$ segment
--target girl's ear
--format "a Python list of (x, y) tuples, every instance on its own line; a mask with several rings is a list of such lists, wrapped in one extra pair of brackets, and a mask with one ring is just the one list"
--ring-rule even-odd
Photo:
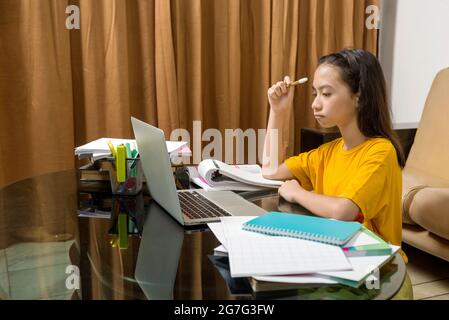
[(355, 101), (356, 105), (355, 106), (358, 110), (359, 106), (359, 103), (360, 93), (359, 91), (355, 96)]
[(357, 104), (357, 109), (359, 107), (358, 104), (359, 104), (360, 92), (358, 92), (355, 96), (355, 101)]

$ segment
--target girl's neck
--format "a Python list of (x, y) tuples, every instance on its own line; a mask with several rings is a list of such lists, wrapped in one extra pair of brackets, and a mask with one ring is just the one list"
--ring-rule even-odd
[(357, 119), (353, 119), (355, 120), (343, 126), (339, 126), (339, 129), (344, 141), (344, 150), (349, 150), (359, 145), (364, 142), (368, 139), (359, 129), (357, 123)]

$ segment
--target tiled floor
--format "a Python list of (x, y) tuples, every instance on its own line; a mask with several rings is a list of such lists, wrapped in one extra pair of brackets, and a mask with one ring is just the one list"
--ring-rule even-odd
[(21, 243), (10, 247), (5, 250), (0, 250), (0, 299), (68, 299), (73, 294), (73, 290), (66, 288), (66, 279), (70, 275), (66, 274), (66, 269), (70, 262), (68, 253), (73, 241), (66, 242), (30, 243)]
[(10, 292), (9, 288), (9, 284), (8, 273), (6, 259), (5, 250), (0, 250), (0, 299), (4, 299), (9, 297)]
[(8, 269), (9, 272), (16, 271), (38, 268), (39, 267), (51, 266), (63, 264), (67, 264), (69, 260), (68, 252), (73, 242), (71, 240), (66, 242), (50, 242), (42, 243), (38, 242), (34, 243), (22, 243), (14, 245), (6, 249), (6, 253)]
[(409, 258), (409, 262), (407, 266), (408, 273), (412, 282), (414, 297), (415, 300), (429, 299), (430, 300), (449, 300), (449, 262), (435, 257), (422, 251), (408, 245), (404, 245), (403, 248)]

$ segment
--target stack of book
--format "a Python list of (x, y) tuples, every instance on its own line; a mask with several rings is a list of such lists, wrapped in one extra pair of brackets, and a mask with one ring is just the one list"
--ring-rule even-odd
[[(119, 145), (127, 145), (134, 157), (138, 157), (138, 149), (135, 140), (131, 139), (101, 138), (78, 147), (76, 147), (74, 152), (78, 159), (88, 159), (89, 163), (80, 167), (79, 172), (80, 181), (86, 182), (89, 181), (110, 181), (110, 172), (112, 172), (112, 165), (111, 161), (112, 157), (111, 150), (108, 142), (115, 148)], [(172, 161), (179, 163), (179, 159), (192, 156), (192, 153), (185, 141), (166, 141), (167, 146), (167, 150)]]
[(222, 244), (214, 250), (214, 255), (228, 255), (231, 277), (248, 277), (254, 292), (285, 290), (307, 286), (328, 285), (338, 284), (354, 288), (358, 288), (374, 274), (391, 260), (401, 247), (389, 244), (357, 222), (347, 222), (295, 214), (275, 212), (270, 212), (258, 217), (223, 217), (220, 222), (207, 225)]
[[(79, 159), (83, 159), (87, 158), (91, 160), (91, 162), (102, 159), (107, 159), (111, 157), (111, 152), (110, 148), (109, 143), (115, 148), (119, 145), (129, 145), (131, 151), (136, 151), (136, 154), (138, 154), (138, 149), (136, 143), (134, 139), (101, 138), (99, 138), (81, 146), (75, 148), (75, 154)], [(191, 156), (191, 151), (187, 145), (188, 143), (185, 141), (166, 141), (167, 149), (169, 154), (172, 159), (178, 157), (187, 157)]]

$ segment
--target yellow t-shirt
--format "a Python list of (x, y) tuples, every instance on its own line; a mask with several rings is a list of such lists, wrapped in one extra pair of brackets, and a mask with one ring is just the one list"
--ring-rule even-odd
[[(323, 195), (346, 198), (352, 200), (360, 209), (363, 216), (363, 224), (369, 229), (376, 233), (389, 243), (400, 246), (402, 241), (402, 174), (394, 146), (387, 138), (371, 138), (359, 145), (349, 150), (344, 150), (344, 140), (340, 138), (323, 145), (316, 149), (285, 160), (286, 165), (304, 189)], [(401, 252), (406, 262), (406, 256)]]

